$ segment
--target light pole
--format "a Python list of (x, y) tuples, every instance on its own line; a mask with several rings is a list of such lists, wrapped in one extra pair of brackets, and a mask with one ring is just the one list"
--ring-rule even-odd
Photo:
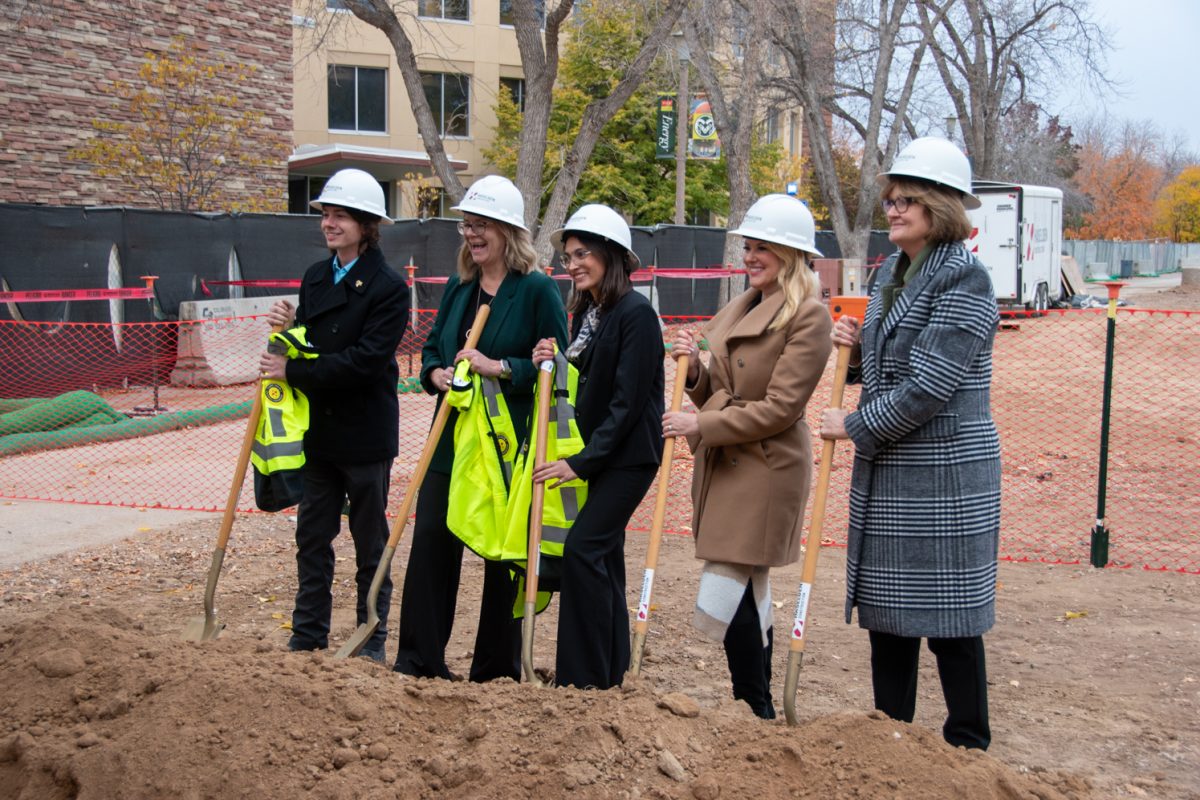
[(676, 41), (677, 54), (680, 62), (679, 90), (676, 104), (677, 114), (676, 137), (676, 182), (674, 222), (678, 225), (683, 225), (685, 221), (686, 142), (690, 134), (690, 104), (688, 100), (688, 72), (690, 52), (682, 31), (676, 31), (673, 35)]

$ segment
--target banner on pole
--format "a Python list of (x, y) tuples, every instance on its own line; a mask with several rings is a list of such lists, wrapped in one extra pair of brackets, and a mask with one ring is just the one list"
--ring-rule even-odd
[(671, 159), (675, 158), (677, 121), (676, 104), (675, 94), (659, 94), (658, 99), (657, 124), (656, 129), (656, 159)]
[(707, 98), (703, 96), (696, 96), (691, 102), (690, 106), (688, 152), (688, 158), (703, 160), (714, 160), (720, 158), (720, 143), (717, 133), (711, 105)]

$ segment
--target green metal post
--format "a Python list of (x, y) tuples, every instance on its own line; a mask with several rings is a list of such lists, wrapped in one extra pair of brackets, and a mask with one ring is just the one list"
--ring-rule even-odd
[(1110, 426), (1112, 384), (1113, 380), (1117, 301), (1120, 289), (1125, 283), (1120, 281), (1104, 282), (1108, 290), (1107, 324), (1099, 465), (1098, 478), (1096, 523), (1092, 531), (1090, 547), (1090, 564), (1096, 568), (1104, 568), (1109, 562), (1109, 532), (1105, 524), (1105, 512), (1107, 477), (1108, 445)]

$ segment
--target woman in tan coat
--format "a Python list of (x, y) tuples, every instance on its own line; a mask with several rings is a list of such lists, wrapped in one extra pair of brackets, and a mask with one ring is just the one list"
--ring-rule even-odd
[(819, 280), (808, 264), (816, 251), (814, 221), (804, 203), (785, 195), (768, 195), (755, 202), (734, 234), (745, 237), (743, 261), (751, 288), (723, 308), (703, 330), (711, 356), (707, 366), (700, 363), (692, 334), (682, 330), (673, 340), (672, 357), (690, 356), (686, 390), (700, 412), (664, 414), (664, 436), (687, 436), (695, 457), (693, 489), (696, 556), (704, 562), (694, 623), (705, 633), (723, 642), (731, 674), (734, 699), (744, 700), (758, 716), (771, 720), (775, 715), (770, 695), (772, 624), (769, 567), (791, 564), (798, 559), (813, 458), (810, 430), (804, 418), (806, 405), (822, 374), (830, 351), (830, 314), (821, 302)]

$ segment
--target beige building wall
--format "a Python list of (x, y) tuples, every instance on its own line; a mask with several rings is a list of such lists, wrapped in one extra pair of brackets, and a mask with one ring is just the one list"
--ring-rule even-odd
[[(320, 179), (348, 165), (365, 169), (386, 184), (392, 216), (411, 217), (418, 215), (411, 181), (415, 175), (436, 186), (440, 182), (433, 177), (393, 48), (384, 33), (358, 20), (348, 12), (327, 10), (325, 1), (296, 0), (294, 24), (294, 135), (296, 150), (291, 169), (293, 193), (300, 175)], [(496, 120), (493, 109), (503, 78), (523, 77), (514, 28), (500, 25), (500, 0), (470, 0), (468, 22), (416, 16), (417, 1), (399, 4), (409, 12), (401, 20), (415, 50), (420, 71), (469, 74), (469, 134), (443, 137), (444, 146), (465, 185), (489, 170), (481, 151), (492, 143)], [(386, 131), (379, 134), (329, 129), (328, 67), (332, 65), (386, 69)], [(315, 163), (297, 160), (307, 152), (319, 153), (336, 145), (344, 148)], [(364, 147), (372, 152), (354, 152)]]

